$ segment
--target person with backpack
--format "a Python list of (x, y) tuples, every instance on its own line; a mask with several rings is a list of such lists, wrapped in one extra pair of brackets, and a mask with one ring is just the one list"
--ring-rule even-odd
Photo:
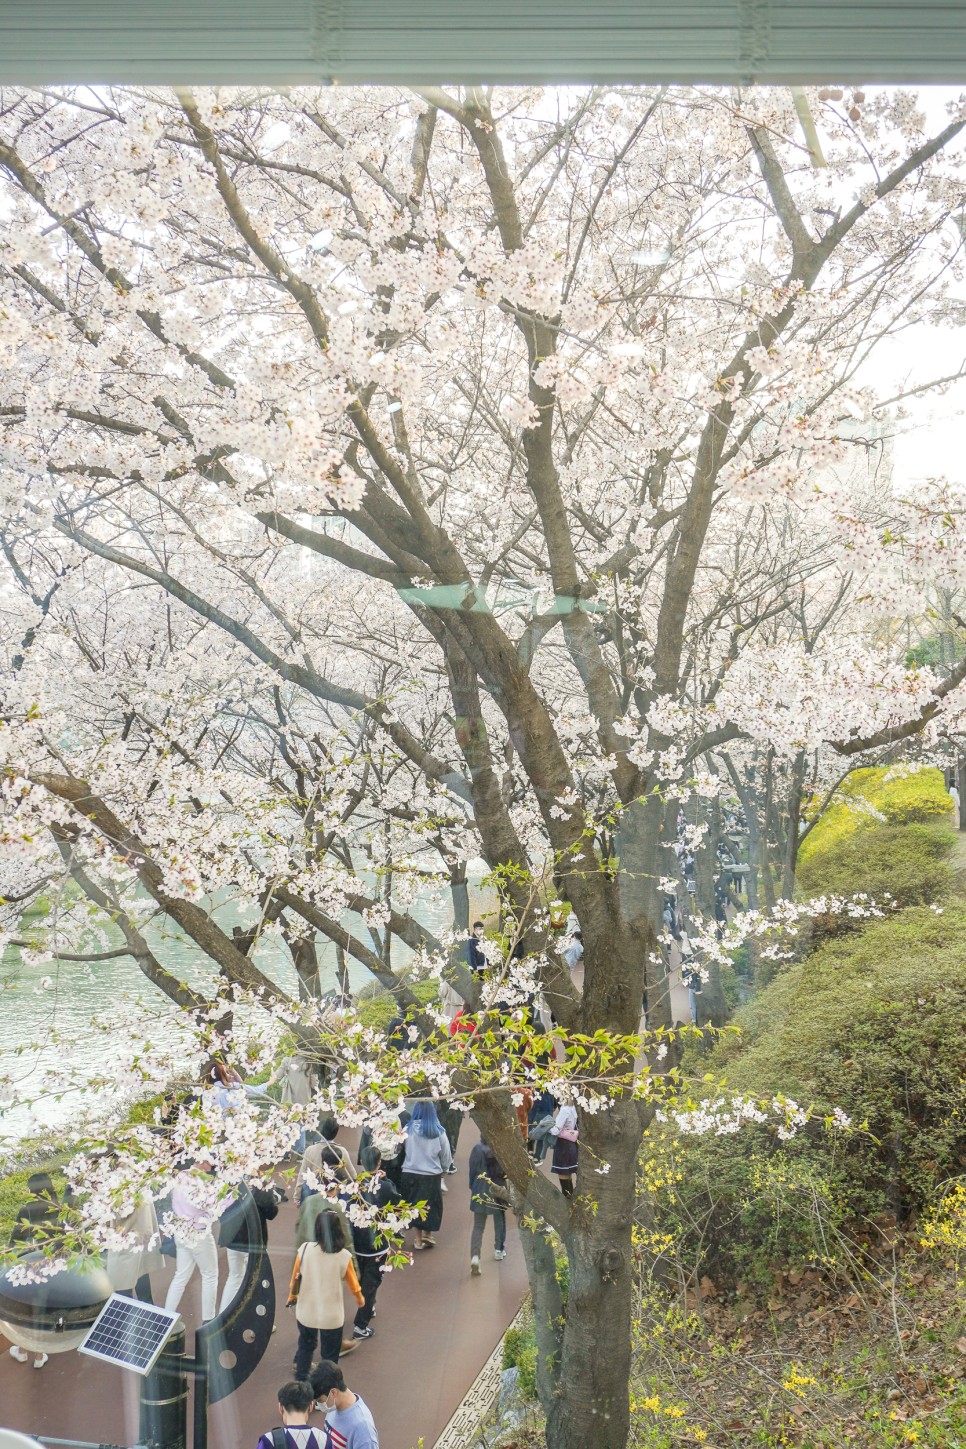
[(261, 1435), (256, 1449), (326, 1449), (327, 1436), (325, 1427), (309, 1426), (308, 1419), (315, 1402), (315, 1392), (307, 1380), (295, 1380), (282, 1385), (278, 1392), (278, 1410), (283, 1423)]
[[(363, 1340), (374, 1336), (371, 1321), (375, 1314), (375, 1300), (383, 1275), (382, 1269), (388, 1255), (389, 1246), (379, 1229), (374, 1223), (361, 1226), (353, 1223), (352, 1232), (355, 1255), (359, 1270), (359, 1280), (365, 1301), (357, 1310), (354, 1321), (352, 1340)], [(377, 1148), (370, 1146), (363, 1151), (361, 1165), (367, 1176), (362, 1184), (362, 1199), (366, 1205), (381, 1210), (399, 1204), (405, 1204), (405, 1200), (382, 1170), (382, 1158)]]
[(470, 1266), (471, 1276), (481, 1276), (480, 1258), (484, 1230), (488, 1216), (492, 1217), (494, 1224), (494, 1260), (499, 1261), (506, 1259), (506, 1210), (508, 1199), (506, 1175), (490, 1145), (482, 1137), (472, 1150), (469, 1162), (470, 1209), (473, 1217), (470, 1249), (471, 1253)]

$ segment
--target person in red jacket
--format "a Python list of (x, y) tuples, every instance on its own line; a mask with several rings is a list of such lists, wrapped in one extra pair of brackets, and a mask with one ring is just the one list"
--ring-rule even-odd
[(457, 1012), (450, 1023), (449, 1032), (451, 1036), (456, 1037), (462, 1034), (468, 1036), (473, 1035), (477, 1030), (477, 1023), (468, 1013), (467, 1009), (464, 1005)]

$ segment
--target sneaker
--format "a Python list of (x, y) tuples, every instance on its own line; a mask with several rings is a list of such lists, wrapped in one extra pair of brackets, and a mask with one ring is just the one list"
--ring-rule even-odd
[(457, 1166), (454, 1161), (447, 1170), (447, 1175), (452, 1175), (456, 1174), (458, 1170)]
[(448, 1192), (448, 1188), (444, 1181), (440, 1183), (441, 1191), (444, 1193)]
[(15, 1344), (9, 1350), (10, 1356), (20, 1363), (26, 1363), (29, 1358), (29, 1354), (24, 1350)]
[(33, 1366), (34, 1369), (39, 1370), (43, 1368), (48, 1361), (48, 1355), (44, 1353), (35, 1359)]
[(471, 1276), (481, 1276), (481, 1268), (479, 1256), (473, 1256), (471, 1259), (470, 1269), (471, 1267)]
[(353, 1340), (362, 1340), (369, 1339), (374, 1335), (374, 1331), (370, 1326), (362, 1327), (356, 1326), (353, 1330), (352, 1336)]
[(340, 1356), (343, 1356), (355, 1350), (358, 1346), (358, 1340), (354, 1339), (343, 1340), (341, 1345)]
[(494, 1250), (494, 1261), (501, 1261), (505, 1260), (507, 1255), (505, 1250)]

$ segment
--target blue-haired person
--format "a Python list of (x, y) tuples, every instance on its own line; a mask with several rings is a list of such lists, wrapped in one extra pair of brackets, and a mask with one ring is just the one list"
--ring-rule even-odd
[(443, 1211), (442, 1178), (453, 1163), (452, 1149), (433, 1102), (429, 1100), (419, 1100), (413, 1105), (411, 1118), (406, 1127), (406, 1143), (402, 1174), (402, 1193), (410, 1204), (422, 1202), (425, 1206), (416, 1226), (415, 1249), (435, 1247), (435, 1235), (441, 1224)]

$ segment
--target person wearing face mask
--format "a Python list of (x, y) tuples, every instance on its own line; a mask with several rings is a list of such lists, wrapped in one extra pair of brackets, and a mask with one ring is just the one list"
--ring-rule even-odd
[(322, 1360), (310, 1373), (309, 1382), (315, 1395), (317, 1408), (326, 1412), (325, 1430), (327, 1437), (327, 1449), (379, 1449), (378, 1434), (370, 1411), (360, 1396), (347, 1389), (342, 1372), (338, 1365), (330, 1361)]

